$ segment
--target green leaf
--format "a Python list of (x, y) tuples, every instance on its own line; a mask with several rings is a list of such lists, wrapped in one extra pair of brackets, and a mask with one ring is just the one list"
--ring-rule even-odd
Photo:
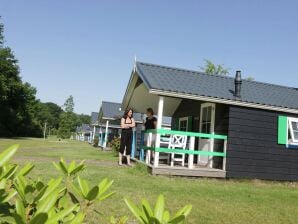
[(61, 177), (57, 179), (52, 179), (49, 181), (45, 191), (39, 200), (42, 200), (47, 197), (54, 191), (58, 188), (61, 183), (62, 179), (62, 177)]
[(37, 206), (37, 212), (40, 213), (47, 213), (52, 208), (53, 208), (58, 198), (59, 193), (56, 189), (56, 191), (52, 192), (51, 193), (47, 198), (42, 198), (44, 199), (40, 200), (38, 205)]
[(96, 186), (92, 188), (88, 193), (86, 197), (86, 198), (88, 201), (92, 201), (96, 199), (98, 195), (99, 191), (99, 187), (97, 186)]
[(70, 223), (71, 224), (79, 224), (83, 223), (85, 216), (86, 215), (82, 213), (78, 213), (75, 217)]
[(5, 189), (6, 188), (7, 180), (8, 179), (3, 179), (1, 180), (0, 181), (0, 189)]
[(146, 199), (143, 199), (142, 202), (142, 206), (144, 211), (147, 216), (148, 217), (152, 217), (154, 215), (153, 212), (153, 211), (149, 203)]
[(73, 168), (74, 170), (76, 166), (76, 162), (74, 159), (69, 165), (67, 171), (68, 169), (68, 174), (72, 173), (70, 172), (73, 171)]
[(47, 219), (48, 219), (48, 215), (45, 213), (40, 213), (36, 215), (35, 215), (31, 221), (30, 220), (29, 224), (39, 224), (46, 223)]
[(160, 221), (162, 221), (164, 209), (165, 202), (164, 201), (164, 197), (163, 195), (159, 195), (154, 209), (154, 217), (158, 219)]
[(17, 145), (16, 143), (15, 145), (13, 145), (7, 149), (3, 151), (0, 155), (0, 167), (1, 167), (7, 163), (13, 156), (17, 151), (19, 147), (18, 143)]
[(18, 168), (18, 165), (12, 165), (9, 169), (3, 176), (2, 178), (4, 178), (8, 179), (14, 175)]
[(74, 175), (84, 170), (86, 167), (84, 164), (79, 164), (77, 167), (70, 172), (70, 175)]
[(89, 187), (87, 181), (80, 178), (80, 177), (76, 178), (78, 179), (78, 183), (83, 196), (84, 196), (85, 199), (89, 191)]
[(34, 167), (34, 165), (33, 165), (29, 163), (27, 164), (22, 168), (21, 169), (18, 173), (18, 175), (25, 176), (29, 173), (30, 173), (30, 172)]
[(142, 212), (134, 203), (127, 199), (124, 199), (125, 202), (129, 209), (138, 220), (143, 224), (148, 224), (145, 222), (146, 218), (144, 214)]
[(174, 217), (181, 216), (179, 215), (184, 215), (185, 217), (189, 215), (192, 209), (192, 205), (187, 205), (185, 206), (178, 211)]
[(59, 162), (59, 165), (62, 172), (66, 175), (68, 174), (68, 172), (65, 161), (64, 161), (62, 157)]
[(19, 199), (17, 199), (15, 203), (16, 211), (16, 212), (20, 217), (24, 224), (26, 221), (26, 219), (25, 208), (21, 200)]
[(153, 224), (161, 224), (161, 220), (160, 222), (157, 218), (154, 217), (151, 217), (148, 223)]
[(25, 192), (26, 182), (24, 178), (22, 177), (24, 176), (20, 176), (16, 177), (16, 178), (14, 186), (17, 192), (22, 199), (23, 200), (25, 201)]
[(46, 224), (54, 224), (58, 223), (58, 222), (63, 220), (63, 218), (67, 216), (77, 209), (80, 206), (77, 204), (75, 205), (74, 205), (69, 208), (64, 209), (56, 215), (50, 218), (51, 219), (47, 221)]
[(184, 215), (179, 215), (181, 216), (178, 216), (174, 218), (167, 223), (172, 224), (179, 224), (182, 223), (180, 224), (184, 223), (184, 222), (186, 218)]
[(3, 199), (2, 203), (8, 202), (9, 201), (14, 197), (15, 197), (17, 193), (18, 192), (14, 190), (10, 190), (8, 195)]
[(167, 221), (168, 223), (170, 219), (170, 215), (169, 211), (164, 211), (163, 217), (163, 221), (167, 223)]
[(59, 171), (61, 171), (61, 167), (55, 162), (52, 162), (53, 166)]
[(99, 200), (100, 201), (102, 201), (110, 197), (116, 193), (114, 192), (110, 192), (112, 193), (109, 193), (105, 195), (100, 197)]
[(113, 181), (110, 181), (110, 183), (106, 177), (105, 179), (100, 182), (98, 186), (99, 186), (99, 194), (101, 195), (105, 193), (111, 186), (113, 183)]
[(71, 192), (68, 192), (68, 193), (70, 197), (72, 202), (76, 204), (80, 202), (79, 201), (75, 195)]

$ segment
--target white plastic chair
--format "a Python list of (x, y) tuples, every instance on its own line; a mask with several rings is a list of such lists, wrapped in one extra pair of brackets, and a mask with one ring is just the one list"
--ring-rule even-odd
[[(169, 144), (169, 148), (172, 149), (176, 149), (176, 148), (185, 150), (186, 149), (187, 141), (187, 136), (181, 135), (171, 135), (170, 141)], [(183, 167), (184, 167), (185, 163), (185, 154), (183, 153), (171, 153), (171, 166), (172, 168), (174, 166), (174, 162), (181, 162)]]

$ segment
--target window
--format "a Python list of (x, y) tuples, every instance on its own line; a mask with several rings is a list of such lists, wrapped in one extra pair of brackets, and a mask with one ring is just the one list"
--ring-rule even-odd
[(205, 103), (201, 105), (201, 115), (200, 128), (200, 132), (205, 133), (210, 133), (214, 132), (214, 127), (215, 105), (210, 103)]
[(179, 130), (182, 131), (187, 131), (188, 129), (188, 117), (183, 117), (185, 118), (179, 118)]
[(288, 125), (290, 133), (291, 141), (293, 143), (298, 143), (298, 118), (288, 118)]

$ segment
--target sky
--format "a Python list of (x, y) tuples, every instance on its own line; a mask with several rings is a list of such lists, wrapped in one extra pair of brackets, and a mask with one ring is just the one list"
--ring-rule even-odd
[(107, 101), (121, 102), (126, 89), (133, 66), (135, 56), (140, 61), (195, 70), (199, 70), (206, 58), (217, 64), (221, 64), (230, 69), (230, 73), (234, 76), (236, 70), (241, 70), (244, 77), (252, 76), (259, 81), (289, 86), (298, 87), (298, 0), (279, 0), (207, 0), (117, 0), (28, 0), (24, 1), (10, 0), (0, 0), (0, 15), (5, 26), (5, 45), (12, 48), (19, 63), (22, 79), (37, 88), (37, 97), (43, 102), (52, 102), (62, 105), (69, 95), (73, 95), (75, 103), (75, 112), (89, 114), (93, 111), (98, 111), (102, 100)]

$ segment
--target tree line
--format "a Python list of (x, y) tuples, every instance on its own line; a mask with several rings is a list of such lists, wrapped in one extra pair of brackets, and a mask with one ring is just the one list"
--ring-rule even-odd
[(0, 137), (42, 137), (45, 126), (47, 127), (46, 131), (50, 131), (54, 134), (56, 134), (63, 138), (68, 138), (78, 125), (90, 122), (90, 116), (82, 114), (74, 114), (74, 105), (73, 98), (71, 95), (62, 107), (54, 103), (50, 102), (45, 103), (36, 98), (36, 94), (37, 90), (27, 82), (23, 81), (20, 76), (20, 69), (18, 65), (18, 61), (15, 57), (11, 48), (10, 48), (4, 44), (4, 25), (0, 21)]

